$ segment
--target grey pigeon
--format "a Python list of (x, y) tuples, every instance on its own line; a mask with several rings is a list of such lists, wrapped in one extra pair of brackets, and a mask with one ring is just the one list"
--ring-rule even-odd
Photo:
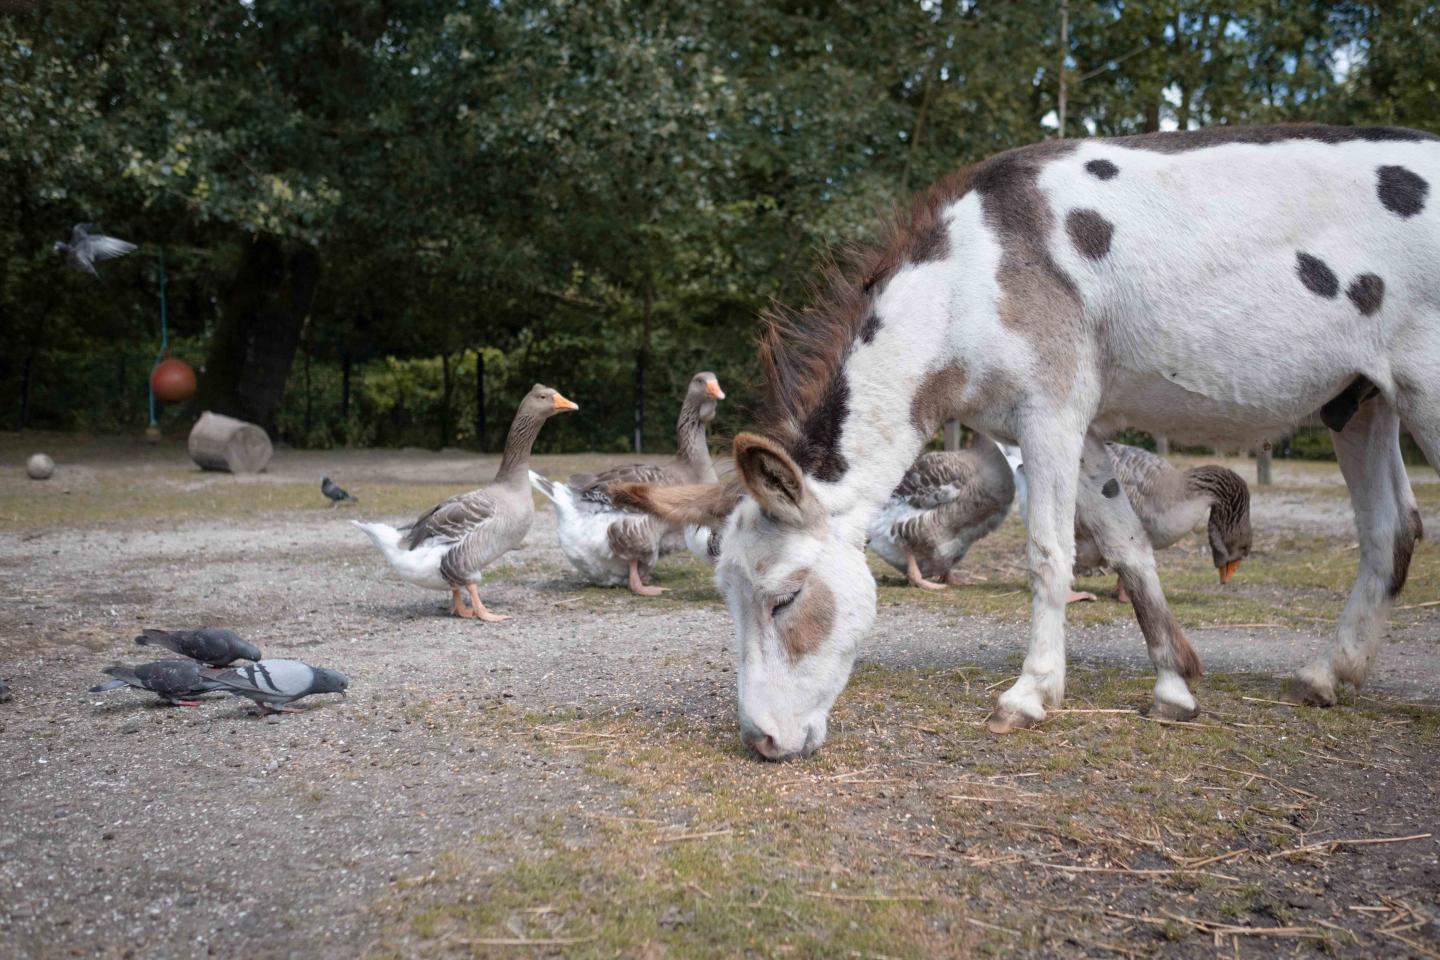
[(119, 663), (102, 671), (114, 678), (90, 689), (92, 693), (103, 692), (128, 686), (156, 693), (163, 699), (175, 705), (195, 706), (199, 703), (194, 698), (212, 691), (222, 689), (222, 685), (204, 676), (202, 665), (192, 660), (160, 660), (131, 667)]
[(257, 647), (244, 641), (233, 631), (221, 628), (202, 628), (196, 629), (173, 631), (146, 629), (135, 640), (136, 645), (160, 647), (210, 666), (219, 668), (228, 666), (237, 660), (260, 660), (263, 654)]
[(89, 223), (77, 223), (73, 228), (70, 243), (58, 241), (53, 245), (56, 252), (65, 252), (71, 265), (98, 278), (94, 265), (96, 261), (122, 256), (130, 253), (137, 249), (136, 245), (113, 237), (97, 234), (92, 234), (88, 231), (94, 225)]
[(338, 506), (340, 502), (349, 501), (358, 503), (358, 499), (333, 482), (328, 476), (322, 477), (321, 490), (325, 497), (332, 501), (332, 506)]
[(225, 671), (211, 670), (202, 671), (204, 676), (220, 685), (228, 692), (251, 699), (266, 713), (300, 712), (286, 705), (312, 694), (327, 693), (339, 693), (344, 695), (349, 682), (343, 674), (331, 669), (314, 667), (299, 661), (284, 659), (265, 659), (246, 666)]

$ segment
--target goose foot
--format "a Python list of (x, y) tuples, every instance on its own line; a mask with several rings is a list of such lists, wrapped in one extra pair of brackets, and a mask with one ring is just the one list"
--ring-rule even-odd
[(1115, 593), (1115, 598), (1118, 602), (1130, 604), (1131, 599), (1123, 584), (1123, 580), (1117, 578)]
[(638, 560), (632, 559), (629, 563), (629, 571), (628, 586), (631, 592), (640, 596), (652, 597), (661, 595), (666, 588), (644, 584), (639, 572)]
[(488, 610), (479, 598), (477, 586), (472, 583), (467, 586), (473, 612), (472, 616), (488, 623), (497, 623), (512, 619), (509, 615), (496, 614)]
[(913, 552), (907, 551), (907, 580), (914, 586), (930, 590), (942, 590), (946, 588), (944, 584), (936, 583), (925, 578), (920, 571)]
[(1097, 600), (1096, 594), (1088, 592), (1079, 592), (1072, 590), (1067, 594), (1066, 605), (1078, 602), (1092, 602)]
[(452, 589), (452, 602), (451, 611), (453, 615), (462, 618), (475, 618), (476, 614), (466, 606), (460, 591)]

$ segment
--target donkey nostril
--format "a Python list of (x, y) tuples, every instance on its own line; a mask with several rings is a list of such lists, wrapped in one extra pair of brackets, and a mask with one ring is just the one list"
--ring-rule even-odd
[(747, 734), (744, 738), (746, 745), (766, 759), (776, 759), (781, 754), (776, 742), (772, 736), (755, 731)]

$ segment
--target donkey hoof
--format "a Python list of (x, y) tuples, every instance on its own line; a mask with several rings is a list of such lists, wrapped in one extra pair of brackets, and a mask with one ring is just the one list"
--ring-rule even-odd
[(1336, 700), (1333, 685), (1322, 686), (1306, 678), (1297, 676), (1291, 678), (1287, 683), (1282, 699), (1288, 703), (1305, 706), (1328, 707), (1335, 706)]
[(1023, 729), (1031, 728), (1041, 722), (1044, 718), (1034, 718), (1015, 710), (997, 707), (986, 720), (986, 728), (990, 733), (1000, 735), (1013, 733)]
[(1154, 720), (1180, 722), (1186, 722), (1194, 720), (1200, 713), (1198, 704), (1188, 707), (1182, 705), (1156, 700), (1146, 707), (1141, 708), (1140, 714)]

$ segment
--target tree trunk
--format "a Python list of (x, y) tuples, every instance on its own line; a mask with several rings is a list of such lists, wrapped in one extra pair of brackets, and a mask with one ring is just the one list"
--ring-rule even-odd
[(1170, 451), (1170, 445), (1167, 437), (1163, 436), (1155, 436), (1156, 453), (1161, 456), (1168, 456)]
[(1272, 484), (1272, 464), (1273, 452), (1271, 443), (1264, 441), (1257, 452), (1257, 484), (1267, 486)]
[(30, 407), (30, 398), (33, 363), (33, 355), (27, 355), (23, 363), (21, 378), (18, 417), (16, 428), (17, 432), (23, 432), (28, 426)]
[(1066, 137), (1067, 97), (1067, 81), (1066, 60), (1068, 55), (1069, 37), (1068, 0), (1060, 0), (1060, 29), (1058, 77), (1057, 114), (1058, 137), (1062, 139)]
[(476, 420), (475, 424), (476, 444), (478, 451), (483, 452), (487, 449), (486, 444), (485, 383), (485, 367), (483, 350), (477, 350), (476, 363)]
[(350, 405), (351, 375), (351, 360), (348, 348), (342, 352), (342, 385), (341, 418), (343, 422), (348, 422), (349, 409)]
[(643, 452), (643, 434), (646, 367), (651, 338), (653, 302), (653, 292), (650, 281), (647, 275), (643, 293), (643, 322), (641, 342), (636, 354), (634, 414), (634, 450), (637, 454)]
[(275, 418), (319, 279), (319, 260), (314, 250), (307, 247), (286, 248), (274, 237), (260, 236), (246, 244), (235, 278), (224, 297), (195, 406), (228, 414), (256, 423), (273, 434)]
[(448, 352), (443, 352), (442, 357), (442, 391), (440, 417), (440, 446), (442, 450), (451, 445), (451, 400), (452, 388), (450, 364), (450, 358)]
[(264, 471), (272, 455), (273, 448), (265, 432), (256, 425), (206, 411), (192, 428), (188, 441), (188, 451), (193, 461), (203, 469), (230, 472), (238, 474)]

